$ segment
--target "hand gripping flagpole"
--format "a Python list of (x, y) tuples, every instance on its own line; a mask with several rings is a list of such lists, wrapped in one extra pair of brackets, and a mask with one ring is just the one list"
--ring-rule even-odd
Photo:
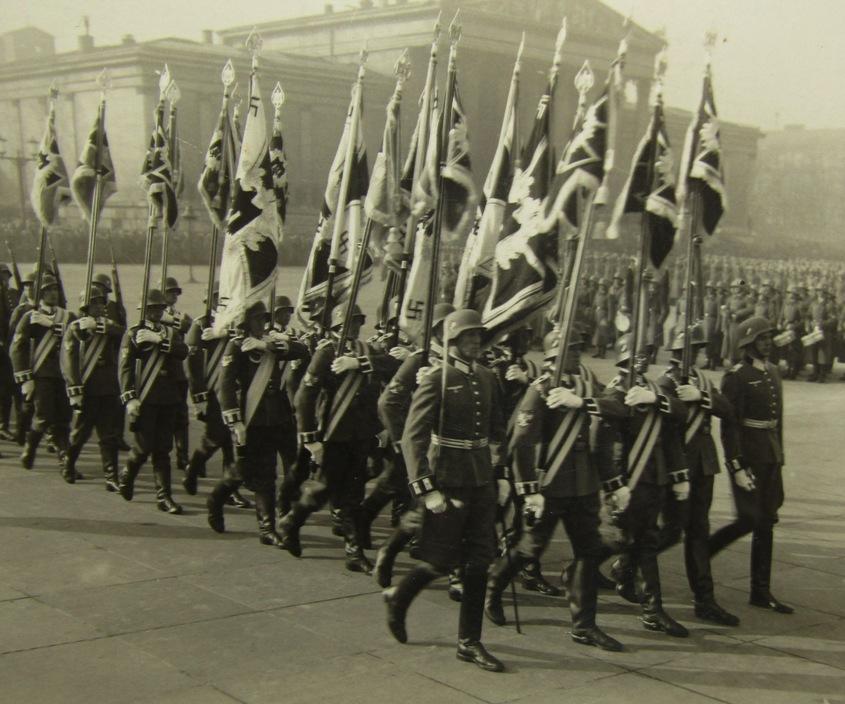
[[(345, 218), (347, 192), (351, 176), (353, 160), (356, 156), (358, 130), (360, 119), (360, 109), (365, 69), (368, 53), (366, 49), (361, 50), (356, 80), (352, 90), (352, 109), (347, 121), (348, 125), (346, 151), (337, 202), (335, 207), (333, 232), (329, 258), (329, 266), (326, 283), (326, 292), (321, 324), (325, 335), (328, 335), (330, 328), (333, 287), (339, 265), (340, 245)], [(341, 339), (341, 349), (346, 342)]]
[[(40, 296), (43, 280), (43, 273), (46, 257), (46, 253), (47, 229), (43, 222), (40, 229), (40, 234), (37, 255), (36, 277), (34, 293), (34, 301), (37, 307)], [(49, 107), (48, 120), (52, 126), (55, 119), (55, 103), (58, 97), (59, 93), (54, 81), (51, 85), (49, 92)]]
[[(221, 142), (220, 167), (218, 171), (218, 185), (215, 198), (222, 199), (222, 189), (227, 177), (226, 170), (232, 166), (228, 149), (230, 139), (229, 130), (228, 108), (230, 97), (230, 87), (234, 84), (235, 72), (232, 62), (228, 59), (221, 72), (221, 81), (223, 85), (223, 104), (221, 110), (224, 114)], [(216, 221), (212, 221), (212, 226), (207, 281), (205, 315), (205, 325), (209, 327), (213, 324), (214, 305), (213, 301), (220, 231)], [(231, 182), (231, 174), (229, 176)]]
[[(373, 219), (368, 216), (354, 262), (355, 266), (342, 327), (340, 340), (341, 350), (345, 344), (352, 319), (362, 277), (373, 225)], [(396, 77), (394, 92), (388, 104), (388, 111), (396, 105), (396, 113), (395, 118), (398, 130), (399, 117), (399, 110), (404, 84), (410, 76), (410, 61), (405, 50), (397, 61), (394, 67), (394, 73)], [(395, 154), (395, 163), (385, 167), (394, 169), (394, 176), (397, 170), (398, 156)], [(391, 119), (388, 115), (387, 120)]]
[[(143, 325), (145, 318), (149, 290), (152, 255), (152, 243), (159, 220), (163, 215), (154, 198), (148, 197), (149, 203), (148, 212), (147, 235), (145, 246), (145, 252), (139, 324)], [(169, 75), (165, 71), (160, 75), (159, 84), (159, 99), (156, 111), (155, 124), (159, 125), (162, 120), (166, 93), (169, 83)]]
[[(176, 164), (174, 158), (177, 152), (175, 141), (177, 136), (176, 131), (177, 104), (181, 97), (181, 92), (165, 64), (165, 73), (168, 77), (169, 81), (165, 94), (170, 104), (167, 130), (169, 150), (169, 157), (174, 198), (176, 198), (176, 185), (177, 181)], [(165, 292), (168, 266), (169, 238), (171, 228), (168, 222), (164, 222), (162, 236), (160, 289)]]
[[(695, 307), (693, 303), (693, 294), (701, 295), (703, 282), (700, 273), (696, 275), (699, 269), (703, 239), (698, 231), (701, 205), (700, 180), (690, 181), (689, 175), (700, 143), (699, 129), (690, 134), (692, 142), (688, 152), (689, 162), (686, 166), (686, 172), (679, 175), (683, 180), (684, 198), (681, 204), (680, 218), (687, 241), (687, 257), (685, 277), (685, 331), (683, 342), (681, 373), (682, 384), (688, 383), (691, 369), (694, 360), (692, 344), (692, 331), (695, 324)], [(704, 37), (705, 57), (705, 76), (710, 75), (713, 52), (717, 38), (717, 33), (708, 31)], [(704, 311), (698, 310), (699, 315)]]
[(89, 226), (89, 233), (86, 265), (85, 288), (84, 302), (86, 306), (90, 303), (92, 284), (96, 239), (104, 178), (102, 162), (102, 153), (103, 149), (106, 105), (106, 95), (111, 83), (109, 74), (107, 69), (103, 69), (96, 80), (101, 92), (98, 112), (97, 131), (95, 139), (95, 154), (94, 158), (95, 182)]
[(412, 144), (410, 148), (415, 149), (414, 167), (410, 192), (411, 196), (411, 205), (406, 223), (403, 251), (397, 289), (397, 319), (395, 335), (398, 342), (398, 322), (403, 306), (417, 226), (420, 215), (413, 206), (413, 199), (425, 164), (434, 90), (436, 80), (439, 40), (441, 32), (440, 15), (439, 13), (434, 26), (425, 86), (422, 95), (423, 99), (420, 107), (419, 128), (416, 134), (416, 144)]

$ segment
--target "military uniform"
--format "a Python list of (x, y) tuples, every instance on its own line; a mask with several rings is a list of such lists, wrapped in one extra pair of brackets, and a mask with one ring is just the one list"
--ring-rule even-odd
[[(181, 401), (178, 406), (174, 422), (174, 435), (177, 465), (181, 469), (186, 469), (189, 461), (189, 414), (187, 400), (189, 389), (189, 381), (183, 364), (178, 367), (174, 367), (174, 376), (172, 380), (179, 388)], [(174, 306), (168, 306), (163, 320), (177, 331), (184, 340), (192, 325), (192, 318), (186, 313), (176, 310)]]
[[(62, 337), (75, 316), (59, 306), (46, 306), (42, 301), (37, 312), (51, 322), (50, 327), (32, 322), (33, 310), (24, 312), (16, 326), (10, 352), (16, 382), (22, 384), (28, 381), (34, 381), (34, 389), (31, 396), (34, 412), (34, 424), (27, 434), (25, 448), (21, 459), (25, 468), (32, 468), (38, 444), (46, 431), (50, 436), (58, 451), (60, 467), (65, 478), (71, 481), (72, 475), (67, 472), (66, 458), (71, 411), (60, 366), (60, 354)], [(45, 277), (45, 284), (49, 285)]]
[[(11, 347), (17, 326), (24, 314), (35, 308), (28, 292), (32, 290), (30, 285), (19, 298), (17, 305), (12, 310), (9, 318), (7, 339), (9, 359), (9, 372), (12, 376), (14, 384), (14, 390), (12, 398), (16, 412), (15, 441), (19, 445), (24, 446), (27, 435), (31, 428), (34, 411), (34, 404), (32, 398), (25, 398), (20, 391), (20, 387), (14, 379), (14, 372), (11, 360)], [(27, 276), (34, 281), (34, 275)]]
[[(722, 440), (726, 463), (732, 476), (742, 470), (751, 473), (755, 487), (745, 491), (733, 481), (732, 486), (738, 519), (716, 531), (710, 538), (710, 554), (714, 555), (742, 536), (752, 532), (751, 565), (751, 604), (782, 610), (773, 605), (782, 606), (771, 597), (770, 583), (774, 525), (778, 522), (778, 512), (784, 500), (782, 469), (784, 462), (783, 439), (783, 397), (781, 381), (777, 368), (769, 362), (748, 356), (728, 371), (723, 377), (721, 391), (735, 410), (730, 422), (722, 422)], [(761, 330), (766, 320), (752, 319), (747, 322), (759, 321)]]
[(716, 370), (721, 363), (721, 345), (722, 347), (720, 316), (720, 301), (715, 286), (707, 286), (703, 304), (703, 332), (706, 343), (705, 352), (707, 361), (706, 368)]
[[(119, 363), (119, 374), (121, 390), (121, 401), (125, 404), (135, 399), (140, 402), (139, 412), (131, 424), (135, 443), (119, 476), (120, 492), (124, 499), (132, 500), (134, 493), (134, 481), (147, 458), (152, 456), (158, 509), (171, 513), (181, 513), (181, 507), (171, 499), (171, 468), (170, 453), (173, 446), (173, 436), (183, 397), (179, 381), (183, 376), (182, 364), (187, 357), (188, 349), (180, 333), (175, 327), (153, 322), (148, 319), (141, 324), (130, 327), (124, 335), (121, 345)], [(141, 330), (150, 330), (160, 336), (160, 343), (138, 343), (136, 339)], [(161, 294), (151, 289), (148, 300), (160, 300)]]
[(74, 321), (65, 333), (62, 347), (61, 366), (67, 386), (68, 398), (81, 398), (81, 404), (75, 408), (71, 429), (68, 457), (68, 471), (75, 473), (75, 463), (84, 445), (89, 438), (93, 429), (97, 430), (101, 460), (107, 491), (117, 490), (118, 444), (122, 423), (121, 405), (117, 369), (118, 351), (126, 328), (106, 317), (97, 318), (94, 330), (82, 330), (79, 320)]
[[(621, 481), (619, 470), (612, 460), (613, 444), (605, 439), (603, 446), (590, 446), (590, 431), (592, 419), (623, 418), (627, 408), (615, 398), (603, 397), (604, 388), (590, 371), (582, 366), (579, 374), (563, 374), (559, 384), (555, 384), (550, 373), (544, 374), (532, 383), (519, 406), (511, 446), (514, 459), (515, 488), (518, 495), (542, 494), (546, 501), (542, 514), (525, 533), (508, 558), (499, 558), (490, 573), (486, 611), (491, 620), (500, 625), (504, 623), (501, 595), (512, 577), (526, 560), (538, 559), (547, 547), (558, 524), (562, 524), (572, 545), (575, 561), (568, 569), (568, 589), (573, 638), (578, 642), (597, 645), (612, 650), (621, 650), (620, 644), (599, 631), (596, 626), (598, 566), (605, 552), (600, 532), (600, 486), (602, 482)], [(580, 409), (562, 407), (550, 409), (547, 404), (548, 392), (557, 385), (567, 388), (584, 400)], [(538, 463), (541, 447), (547, 451)]]
[(811, 303), (809, 314), (808, 327), (821, 332), (823, 336), (822, 340), (812, 345), (811, 352), (814, 372), (809, 380), (813, 381), (824, 382), (828, 374), (832, 369), (834, 353), (834, 343), (838, 324), (837, 311), (828, 299), (826, 293), (820, 293), (818, 298)]
[(19, 407), (19, 392), (14, 381), (14, 375), (9, 352), (9, 345), (11, 338), (10, 322), (12, 313), (17, 305), (18, 293), (14, 288), (9, 287), (7, 280), (9, 273), (8, 267), (4, 264), (0, 264), (0, 438), (13, 441), (14, 437), (10, 431), (11, 413), (13, 402)]
[(802, 367), (803, 349), (801, 342), (801, 338), (805, 332), (801, 306), (797, 299), (791, 296), (783, 305), (777, 325), (778, 330), (782, 333), (791, 333), (792, 340), (786, 343), (780, 350), (780, 357), (785, 360), (787, 368), (785, 379), (796, 379)]
[[(227, 496), (243, 483), (254, 491), (260, 539), (262, 543), (282, 548), (283, 544), (275, 531), (276, 434), (294, 432), (294, 417), (282, 385), (282, 375), (277, 361), (303, 358), (307, 353), (307, 347), (289, 336), (273, 335), (262, 338), (264, 349), (243, 350), (245, 340), (256, 339), (248, 335), (228, 340), (221, 364), (220, 399), (224, 419), (230, 428), (241, 422), (245, 428), (245, 442), (239, 452), (234, 474), (228, 473), (215, 487), (208, 500), (209, 522), (215, 530), (223, 531), (223, 504)], [(257, 304), (261, 311), (264, 304)]]
[(727, 299), (722, 310), (722, 324), (723, 340), (721, 352), (721, 357), (732, 363), (736, 361), (737, 355), (737, 344), (736, 326), (753, 315), (754, 307), (740, 282), (734, 281), (732, 285), (733, 291)]

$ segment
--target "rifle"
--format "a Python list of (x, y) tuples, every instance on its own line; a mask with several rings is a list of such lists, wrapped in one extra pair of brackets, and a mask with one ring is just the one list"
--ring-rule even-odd
[(6, 240), (5, 245), (9, 254), (11, 267), (16, 286), (21, 296), (23, 292), (23, 284), (22, 279), (16, 258), (13, 250), (8, 240)]

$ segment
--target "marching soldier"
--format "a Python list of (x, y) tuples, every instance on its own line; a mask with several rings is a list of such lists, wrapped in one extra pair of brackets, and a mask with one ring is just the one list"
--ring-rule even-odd
[[(11, 366), (11, 345), (17, 325), (25, 313), (35, 308), (33, 292), (36, 274), (33, 270), (24, 276), (22, 282), (22, 290), (18, 296), (17, 303), (11, 312), (8, 325), (8, 341)], [(16, 425), (14, 437), (16, 443), (21, 446), (25, 445), (27, 434), (31, 428), (34, 409), (32, 399), (26, 399), (21, 392), (19, 385), (15, 383), (15, 389), (13, 398), (16, 414)]]
[(685, 384), (681, 374), (681, 367), (685, 333), (677, 335), (670, 348), (672, 355), (670, 365), (657, 382), (660, 389), (668, 396), (676, 394), (687, 407), (686, 424), (681, 428), (690, 483), (689, 499), (680, 502), (674, 494), (667, 495), (663, 510), (663, 525), (660, 531), (658, 549), (661, 552), (679, 543), (683, 531), (685, 564), (688, 582), (693, 593), (695, 615), (701, 619), (729, 626), (739, 626), (739, 619), (722, 608), (715, 600), (708, 543), (710, 533), (709, 514), (712, 501), (714, 478), (719, 472), (718, 458), (711, 430), (713, 415), (729, 423), (732, 410), (729, 402), (693, 364), (706, 343), (700, 327), (695, 325), (691, 331), (691, 347), (693, 358), (689, 379)]
[(812, 345), (811, 349), (813, 368), (813, 373), (807, 380), (825, 383), (828, 373), (832, 371), (834, 345), (833, 344), (838, 324), (837, 312), (825, 287), (819, 283), (816, 288), (816, 297), (810, 306), (809, 325), (823, 336), (821, 340)]
[(782, 470), (784, 462), (783, 439), (783, 403), (781, 380), (776, 367), (767, 361), (772, 345), (772, 326), (767, 319), (754, 317), (741, 324), (737, 333), (743, 359), (723, 376), (721, 391), (735, 410), (730, 422), (722, 422), (722, 439), (727, 467), (732, 478), (731, 483), (738, 517), (735, 521), (717, 530), (711, 537), (709, 543), (711, 557), (744, 535), (752, 532), (750, 605), (786, 614), (793, 613), (793, 608), (775, 599), (770, 590), (773, 532), (784, 497)]
[(721, 354), (722, 358), (732, 363), (738, 353), (735, 334), (737, 324), (749, 318), (754, 313), (754, 305), (749, 299), (746, 282), (738, 278), (732, 281), (730, 294), (722, 308), (722, 326), (723, 340)]
[[(404, 361), (380, 396), (378, 402), (378, 414), (394, 450), (396, 475), (403, 475), (407, 486), (407, 471), (401, 447), (401, 440), (412, 399), (412, 395), (418, 384), (417, 380), (429, 369), (423, 366), (422, 350), (419, 350), (408, 356)], [(411, 541), (418, 527), (416, 512), (412, 512), (401, 519), (390, 537), (378, 550), (374, 568), (374, 574), (377, 582), (383, 589), (391, 586), (393, 567), (396, 557)], [(439, 303), (434, 306), (432, 321), (432, 340), (430, 352), (430, 360), (438, 363), (442, 358), (443, 352), (442, 343), (443, 323), (446, 317), (455, 310), (450, 303)]]
[(782, 357), (786, 362), (787, 369), (785, 378), (792, 380), (796, 379), (802, 367), (803, 350), (800, 338), (804, 335), (804, 326), (798, 293), (795, 286), (790, 285), (787, 289), (787, 299), (783, 306), (777, 328), (783, 333), (788, 333), (789, 340), (783, 346)]
[(117, 369), (118, 351), (126, 328), (106, 316), (106, 300), (100, 288), (92, 285), (89, 304), (85, 305), (85, 290), (80, 293), (80, 317), (71, 324), (64, 336), (61, 359), (61, 367), (67, 386), (67, 394), (74, 410), (67, 461), (67, 475), (76, 475), (75, 464), (93, 429), (97, 430), (102, 467), (107, 491), (114, 492), (118, 490), (118, 441), (122, 418)]
[(705, 344), (706, 369), (716, 370), (721, 363), (721, 341), (719, 320), (720, 310), (720, 304), (717, 291), (717, 284), (709, 280), (706, 284), (703, 306), (703, 332)]
[(182, 388), (178, 382), (183, 374), (182, 363), (187, 358), (188, 349), (180, 333), (175, 327), (161, 323), (168, 303), (162, 293), (156, 289), (149, 289), (144, 322), (127, 329), (121, 344), (119, 364), (121, 394), (135, 439), (135, 444), (119, 477), (119, 492), (126, 501), (131, 501), (134, 495), (134, 481), (147, 458), (152, 456), (158, 510), (172, 514), (182, 514), (182, 507), (173, 500), (171, 493), (171, 466), (170, 455), (173, 445), (173, 436), (182, 401)]
[(486, 650), (481, 642), (485, 589), (487, 570), (496, 553), (495, 523), (497, 500), (507, 496), (510, 487), (504, 478), (498, 482), (488, 442), (501, 443), (505, 440), (505, 423), (501, 413), (498, 384), (493, 373), (479, 364), (483, 326), (479, 314), (472, 310), (457, 310), (444, 319), (450, 360), (423, 376), (413, 398), (401, 442), (412, 491), (425, 506), (421, 537), (420, 552), (423, 562), (412, 569), (397, 585), (385, 591), (388, 628), (399, 643), (407, 642), (405, 621), (408, 608), (419, 592), (434, 579), (445, 576), (453, 568), (463, 566), (464, 587), (460, 610), (457, 652), (458, 659), (474, 663), (486, 671), (504, 671), (504, 665)]
[[(177, 467), (183, 470), (187, 469), (189, 458), (188, 438), (189, 434), (189, 415), (187, 401), (189, 382), (183, 366), (178, 369), (174, 368), (174, 377), (171, 382), (178, 384), (181, 395), (182, 401), (179, 405), (175, 420), (174, 435)], [(163, 293), (167, 304), (162, 321), (166, 324), (175, 328), (183, 339), (187, 334), (191, 326), (191, 317), (186, 313), (179, 311), (175, 307), (182, 290), (177, 281), (174, 277), (167, 277)]]
[[(497, 626), (506, 623), (501, 599), (503, 591), (525, 561), (538, 559), (548, 545), (558, 523), (563, 523), (576, 558), (568, 570), (568, 590), (572, 624), (571, 637), (576, 643), (595, 646), (611, 651), (622, 651), (623, 645), (606, 634), (596, 624), (598, 566), (605, 551), (599, 531), (600, 482), (618, 479), (617, 495), (627, 492), (612, 460), (612, 443), (595, 449), (596, 459), (590, 446), (590, 423), (592, 418), (624, 417), (628, 409), (617, 399), (602, 397), (603, 389), (593, 374), (579, 363), (584, 339), (578, 330), (573, 331), (561, 378), (554, 381), (552, 366), (560, 345), (559, 332), (553, 329), (544, 340), (546, 372), (532, 383), (519, 405), (511, 446), (513, 450), (516, 494), (524, 497), (526, 511), (536, 519), (507, 557), (500, 557), (491, 569), (484, 612)], [(538, 470), (537, 458), (542, 445), (548, 448)]]
[(281, 549), (285, 547), (275, 528), (276, 433), (293, 432), (294, 418), (282, 386), (278, 359), (303, 358), (307, 353), (305, 346), (286, 334), (266, 331), (269, 315), (263, 302), (259, 301), (246, 310), (242, 326), (244, 334), (227, 342), (221, 364), (220, 399), (224, 420), (234, 436), (238, 447), (238, 458), (233, 472), (226, 472), (207, 500), (209, 526), (217, 532), (224, 532), (223, 508), (226, 496), (244, 483), (254, 491), (260, 543)]
[[(664, 611), (658, 563), (659, 535), (657, 519), (664, 502), (666, 487), (670, 484), (678, 502), (686, 500), (689, 490), (689, 478), (677, 429), (686, 417), (686, 406), (674, 395), (668, 395), (645, 377), (652, 352), (648, 349), (637, 355), (634, 381), (626, 393), (624, 386), (630, 358), (632, 335), (628, 333), (617, 341), (619, 375), (606, 388), (605, 395), (623, 403), (631, 409), (624, 420), (598, 425), (597, 443), (612, 442), (621, 434), (620, 452), (627, 470), (625, 480), (609, 481), (604, 486), (605, 492), (615, 492), (621, 484), (630, 490), (630, 500), (626, 508), (624, 499), (617, 507), (618, 519), (630, 542), (620, 560), (613, 564), (612, 573), (617, 582), (617, 592), (626, 599), (640, 602), (642, 609), (642, 623), (647, 630), (661, 631), (675, 637), (687, 637), (689, 632)], [(638, 569), (642, 579), (641, 597), (637, 597), (631, 586)]]
[(373, 567), (363, 551), (358, 533), (357, 513), (363, 499), (367, 473), (367, 460), (381, 428), (377, 416), (377, 401), (382, 381), (395, 367), (393, 358), (376, 352), (370, 345), (357, 339), (365, 318), (357, 304), (353, 310), (347, 340), (336, 340), (344, 324), (345, 306), (341, 305), (332, 310), (331, 328), (335, 338), (319, 344), (312, 357), (295, 399), (300, 439), (320, 469), (320, 479), (307, 489), (278, 526), (289, 552), (298, 558), (301, 554), (299, 531), (310, 514), (324, 506), (331, 499), (333, 506), (340, 511), (341, 527), (345, 540), (346, 568), (351, 571), (370, 573)]
[(68, 434), (71, 412), (60, 367), (60, 351), (62, 338), (68, 326), (74, 319), (73, 314), (58, 306), (59, 292), (57, 280), (46, 272), (42, 278), (41, 294), (38, 307), (23, 313), (16, 327), (10, 351), (16, 382), (20, 384), (23, 397), (34, 404), (34, 427), (27, 433), (25, 447), (21, 457), (22, 466), (26, 469), (31, 469), (34, 463), (36, 450), (43, 435), (47, 432), (58, 450), (58, 458), (62, 476), (69, 483), (73, 483), (78, 476), (67, 467)]
[(17, 304), (19, 292), (9, 286), (12, 275), (10, 268), (4, 263), (0, 263), (0, 439), (14, 442), (15, 438), (10, 429), (12, 405), (14, 400), (16, 409), (20, 407), (19, 394), (15, 380), (8, 348), (11, 336), (10, 323), (12, 313)]

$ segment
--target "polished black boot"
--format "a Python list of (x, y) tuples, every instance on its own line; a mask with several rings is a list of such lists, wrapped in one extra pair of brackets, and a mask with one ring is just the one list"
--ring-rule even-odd
[(157, 508), (161, 511), (174, 515), (182, 514), (183, 508), (173, 500), (171, 494), (171, 468), (168, 466), (161, 468), (156, 468), (154, 472), (156, 487)]
[(302, 553), (302, 549), (300, 539), (300, 530), (305, 521), (312, 511), (301, 503), (296, 503), (278, 524), (278, 531), (284, 543), (284, 547), (289, 553), (295, 557), (301, 557)]
[(26, 434), (24, 449), (21, 455), (21, 464), (23, 468), (28, 470), (33, 468), (38, 446), (43, 435), (43, 431), (33, 430), (29, 430)]
[(659, 573), (656, 556), (641, 557), (640, 564), (640, 569), (642, 576), (642, 590), (643, 596), (641, 621), (647, 630), (662, 632), (674, 637), (686, 637), (690, 634), (687, 629), (676, 621), (663, 610)]
[(236, 508), (245, 509), (249, 510), (253, 508), (253, 503), (241, 494), (239, 490), (235, 490), (226, 498), (226, 503)]
[(543, 576), (539, 561), (535, 560), (530, 560), (523, 568), (520, 572), (520, 576), (523, 588), (529, 591), (533, 591), (538, 592), (547, 596), (561, 596), (561, 590), (548, 582)]
[(753, 532), (751, 552), (751, 592), (749, 601), (750, 605), (761, 608), (769, 609), (777, 613), (786, 614), (795, 613), (793, 608), (777, 600), (771, 593), (770, 588), (771, 566), (773, 550), (773, 531), (771, 527), (757, 529)]
[(272, 488), (269, 490), (260, 490), (255, 492), (255, 509), (258, 523), (259, 533), (259, 540), (262, 545), (272, 546), (281, 549), (286, 549), (284, 541), (276, 532), (274, 526), (275, 501)]
[(618, 652), (624, 649), (622, 644), (602, 631), (596, 624), (597, 602), (597, 587), (598, 561), (593, 559), (576, 558), (572, 564), (571, 571), (571, 579), (569, 585), (569, 600), (572, 622), (571, 639), (578, 644), (597, 647), (607, 651)]
[(218, 533), (222, 533), (225, 531), (224, 510), (225, 498), (237, 487), (237, 483), (233, 480), (222, 479), (215, 485), (206, 501), (207, 515), (207, 521), (212, 530)]
[(68, 453), (63, 451), (59, 450), (57, 454), (57, 458), (61, 476), (64, 481), (69, 484), (74, 484), (77, 479), (77, 474), (74, 467), (71, 464), (69, 460)]
[(187, 426), (175, 428), (174, 437), (174, 441), (176, 453), (176, 465), (179, 470), (185, 470), (188, 466), (189, 462), (188, 453), (188, 435), (189, 427)]
[(484, 613), (491, 622), (498, 626), (504, 626), (507, 622), (502, 603), (502, 595), (515, 575), (523, 565), (523, 560), (515, 550), (510, 550), (510, 559), (505, 556), (498, 558), (492, 567), (487, 582), (486, 594), (484, 606)]
[(410, 541), (414, 534), (399, 527), (393, 531), (387, 542), (378, 550), (374, 567), (374, 575), (377, 583), (383, 590), (391, 585), (394, 565), (396, 558)]
[(126, 464), (121, 470), (118, 477), (118, 490), (124, 500), (131, 501), (134, 495), (134, 483), (141, 468), (141, 464), (131, 454)]
[(482, 624), (484, 612), (485, 595), (487, 591), (486, 578), (485, 574), (468, 569), (463, 576), (463, 597), (461, 603), (459, 623), (458, 643), (456, 656), (460, 660), (473, 663), (482, 669), (493, 672), (500, 672), (504, 670), (504, 665), (487, 651), (481, 642)]
[(198, 487), (198, 478), (205, 473), (205, 467), (208, 457), (202, 450), (195, 450), (189, 462), (182, 480), (182, 484), (187, 494), (192, 496), (196, 495)]
[(448, 579), (448, 590), (447, 592), (450, 599), (455, 602), (460, 603), (463, 597), (463, 582), (460, 568), (456, 568), (450, 572)]
[(119, 486), (117, 474), (117, 463), (113, 464), (108, 464), (104, 466), (103, 471), (104, 473), (105, 487), (107, 491), (112, 493), (119, 492)]
[(617, 594), (630, 603), (640, 604), (640, 598), (637, 592), (635, 581), (636, 566), (631, 558), (628, 554), (622, 554), (612, 563), (610, 571), (611, 578), (616, 582), (615, 590)]
[(345, 536), (345, 566), (348, 571), (364, 573), (368, 575), (372, 573), (373, 567), (372, 563), (365, 555), (359, 539), (358, 530), (359, 521), (357, 517), (357, 511), (353, 512), (350, 510), (344, 512), (343, 519), (343, 524)]
[(442, 575), (428, 564), (422, 564), (415, 567), (395, 586), (384, 591), (383, 596), (387, 612), (387, 621), (388, 629), (397, 641), (401, 643), (407, 643), (406, 617), (408, 609), (414, 598), (431, 582)]

